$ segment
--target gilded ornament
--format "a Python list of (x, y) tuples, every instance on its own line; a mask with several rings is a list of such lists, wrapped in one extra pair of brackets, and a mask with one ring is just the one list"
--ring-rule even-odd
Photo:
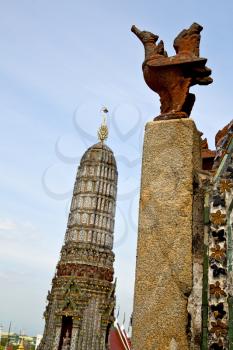
[(99, 129), (98, 130), (98, 139), (103, 143), (108, 137), (108, 129), (106, 121), (106, 116), (108, 112), (107, 108), (105, 107), (101, 110), (103, 113), (103, 118), (102, 123)]
[(227, 179), (228, 180), (222, 180), (220, 183), (220, 192), (222, 193), (226, 192), (230, 192), (233, 186), (233, 184), (231, 180)]
[(221, 297), (226, 297), (226, 293), (225, 292), (220, 286), (220, 282), (218, 281), (217, 280), (215, 284), (210, 284), (210, 295), (212, 295), (216, 297), (218, 300)]
[(215, 260), (219, 262), (225, 259), (226, 255), (226, 248), (221, 248), (220, 245), (217, 244), (215, 248), (211, 248), (212, 254), (211, 253), (210, 257), (215, 259)]
[(226, 218), (226, 214), (224, 214), (219, 210), (215, 211), (217, 212), (211, 214), (210, 218), (212, 223), (215, 225), (221, 225), (225, 224)]

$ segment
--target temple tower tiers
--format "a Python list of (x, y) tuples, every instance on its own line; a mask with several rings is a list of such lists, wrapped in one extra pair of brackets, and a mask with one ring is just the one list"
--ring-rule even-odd
[(112, 150), (101, 141), (88, 149), (82, 157), (75, 182), (64, 245), (61, 250), (61, 254), (52, 283), (52, 288), (48, 295), (48, 304), (44, 313), (45, 321), (45, 331), (39, 349), (44, 350), (104, 350), (108, 348), (108, 334), (110, 327), (114, 320), (113, 314), (115, 303), (115, 285), (113, 281), (113, 269), (114, 255), (112, 251), (117, 185), (117, 171), (115, 159)]

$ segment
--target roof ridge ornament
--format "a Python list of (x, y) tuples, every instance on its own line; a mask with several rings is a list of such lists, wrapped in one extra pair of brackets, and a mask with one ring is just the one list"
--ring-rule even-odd
[(98, 130), (98, 138), (101, 142), (103, 145), (104, 141), (108, 138), (108, 128), (106, 120), (107, 119), (108, 109), (106, 107), (102, 107), (101, 111), (102, 115), (102, 123)]

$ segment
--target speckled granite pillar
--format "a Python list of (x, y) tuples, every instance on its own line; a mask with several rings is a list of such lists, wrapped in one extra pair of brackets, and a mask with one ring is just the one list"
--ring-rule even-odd
[(192, 224), (193, 202), (193, 190), (194, 174), (201, 167), (200, 148), (200, 135), (192, 119), (173, 120), (150, 122), (146, 125), (143, 155), (138, 238), (136, 274), (133, 321), (133, 332), (132, 336), (133, 350), (182, 350), (189, 349), (188, 334), (188, 316), (187, 307), (188, 297), (192, 289)]

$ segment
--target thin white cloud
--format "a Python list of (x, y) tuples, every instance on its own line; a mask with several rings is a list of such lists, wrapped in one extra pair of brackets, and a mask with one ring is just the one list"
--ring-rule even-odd
[(34, 224), (29, 221), (20, 221), (12, 219), (6, 218), (0, 218), (0, 238), (1, 242), (0, 247), (0, 260), (3, 267), (1, 272), (4, 273), (7, 268), (7, 261), (10, 261), (12, 265), (22, 264), (26, 266), (34, 267), (36, 270), (40, 265), (40, 268), (45, 268), (49, 266), (53, 267), (56, 263), (55, 257), (51, 256), (51, 252), (46, 248), (48, 242), (43, 239), (43, 236), (40, 231), (36, 228)]
[(0, 218), (0, 230), (2, 230), (11, 231), (16, 229), (16, 223), (13, 221), (9, 219), (6, 219)]
[(40, 234), (36, 227), (29, 221), (18, 221), (14, 219), (8, 218), (0, 218), (0, 238), (3, 239), (10, 239), (14, 238), (14, 240), (22, 242), (22, 241), (30, 239), (36, 239), (40, 238)]

